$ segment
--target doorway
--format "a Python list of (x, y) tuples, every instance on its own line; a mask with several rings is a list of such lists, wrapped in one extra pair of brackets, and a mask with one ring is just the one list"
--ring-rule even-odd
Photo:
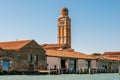
[(9, 71), (10, 67), (10, 60), (2, 60), (2, 71)]
[(33, 64), (29, 64), (28, 70), (33, 71), (34, 69), (34, 65)]
[(71, 59), (69, 62), (69, 69), (71, 73), (75, 73), (76, 71), (76, 60), (75, 59)]
[(91, 67), (91, 61), (90, 60), (86, 60), (86, 69), (92, 68)]
[(61, 59), (61, 68), (64, 69), (66, 68), (65, 63), (66, 60), (65, 59)]

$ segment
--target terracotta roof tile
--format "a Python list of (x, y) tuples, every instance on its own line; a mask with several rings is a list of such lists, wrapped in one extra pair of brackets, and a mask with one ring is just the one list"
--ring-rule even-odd
[(90, 56), (83, 53), (77, 52), (68, 52), (64, 51), (50, 50), (46, 50), (46, 55), (48, 56), (61, 57), (71, 58), (75, 58), (88, 59), (95, 59), (95, 58)]
[(27, 44), (33, 40), (21, 40), (19, 41), (14, 41), (4, 42), (0, 42), (0, 46), (2, 49), (9, 50), (19, 50), (20, 49)]
[(106, 59), (111, 60), (120, 60), (120, 57), (112, 57), (102, 56)]
[(120, 55), (120, 52), (104, 52), (103, 56), (104, 55)]
[(54, 47), (59, 48), (64, 46), (64, 44), (41, 44), (42, 47), (49, 48), (53, 48)]
[(118, 56), (110, 56), (102, 55), (100, 56), (96, 56), (96, 59), (101, 59), (114, 60), (120, 60), (120, 57)]

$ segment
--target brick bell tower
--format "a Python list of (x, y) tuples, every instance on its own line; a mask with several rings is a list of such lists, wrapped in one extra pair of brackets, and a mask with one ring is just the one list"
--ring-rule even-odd
[(68, 48), (71, 48), (71, 19), (69, 17), (69, 13), (68, 9), (64, 7), (64, 9), (63, 7), (60, 11), (60, 16), (58, 20), (58, 44), (66, 44), (70, 47)]

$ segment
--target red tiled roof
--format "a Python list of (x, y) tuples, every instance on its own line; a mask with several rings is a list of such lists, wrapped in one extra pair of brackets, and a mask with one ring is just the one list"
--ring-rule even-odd
[(120, 57), (118, 56), (111, 56), (101, 55), (99, 56), (93, 56), (97, 59), (101, 59), (114, 60), (120, 60)]
[(105, 59), (112, 60), (120, 60), (120, 58), (118, 57), (105, 57)]
[(102, 56), (102, 58), (109, 60), (120, 60), (120, 57), (116, 57), (106, 56)]
[(74, 58), (87, 59), (96, 59), (94, 57), (87, 55), (83, 53), (77, 52), (68, 52), (64, 51), (50, 50), (46, 50), (46, 54), (47, 56), (60, 57), (70, 58)]
[(104, 52), (103, 56), (104, 55), (120, 55), (120, 52)]
[(66, 44), (41, 44), (42, 47), (46, 49), (49, 48), (61, 48)]
[(103, 52), (105, 53), (98, 57), (101, 59), (101, 58), (111, 60), (120, 60), (120, 52)]
[(0, 46), (2, 49), (9, 50), (19, 50), (20, 49), (27, 44), (33, 40), (21, 40), (19, 41), (14, 41), (4, 42), (0, 42)]

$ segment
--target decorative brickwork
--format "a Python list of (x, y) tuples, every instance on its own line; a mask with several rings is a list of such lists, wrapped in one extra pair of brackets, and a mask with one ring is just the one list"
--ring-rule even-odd
[(61, 44), (67, 44), (71, 49), (71, 19), (69, 17), (69, 13), (67, 8), (62, 8), (61, 11), (60, 18), (58, 20), (58, 43)]

